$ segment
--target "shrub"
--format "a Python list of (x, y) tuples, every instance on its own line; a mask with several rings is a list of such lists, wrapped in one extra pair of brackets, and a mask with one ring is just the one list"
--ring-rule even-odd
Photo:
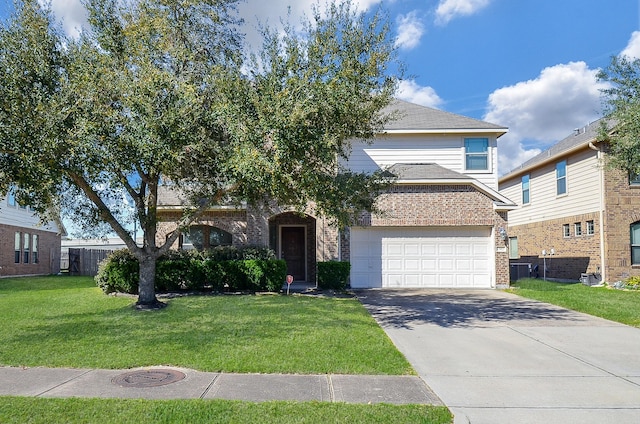
[[(159, 258), (156, 264), (156, 292), (172, 292), (182, 290), (202, 290), (208, 287), (215, 291), (278, 291), (284, 282), (286, 271), (286, 263), (282, 260), (277, 260), (273, 251), (267, 248), (252, 247), (243, 249), (232, 247), (221, 247), (206, 252), (173, 250)], [(105, 293), (116, 292), (137, 293), (138, 289), (139, 268), (137, 260), (127, 249), (113, 252), (102, 264), (95, 279), (97, 284)]]
[(632, 290), (640, 290), (640, 276), (634, 276), (629, 278), (628, 278), (625, 283), (625, 288)]
[(139, 264), (136, 258), (126, 249), (117, 250), (109, 254), (106, 259), (101, 262), (95, 280), (97, 284), (105, 293), (120, 292), (134, 294), (138, 292), (139, 274)]
[(318, 262), (317, 266), (318, 268), (318, 287), (324, 289), (342, 290), (346, 289), (351, 266), (349, 262), (328, 261), (330, 262)]

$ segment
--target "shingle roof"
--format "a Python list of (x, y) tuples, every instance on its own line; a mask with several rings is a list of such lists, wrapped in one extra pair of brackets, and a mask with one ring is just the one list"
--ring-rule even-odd
[(454, 179), (461, 180), (472, 179), (471, 177), (467, 176), (433, 163), (400, 163), (393, 165), (386, 170), (388, 172), (400, 180), (410, 181), (411, 180), (450, 180)]
[(485, 130), (495, 130), (502, 133), (506, 132), (507, 128), (499, 125), (444, 111), (399, 100), (396, 100), (384, 109), (383, 113), (397, 112), (399, 117), (385, 126), (385, 130), (405, 130), (409, 131), (414, 130), (476, 130), (480, 129)]
[[(590, 142), (597, 140), (600, 127), (605, 118), (601, 118), (584, 127), (577, 129), (570, 135), (566, 137), (534, 157), (526, 161), (503, 176), (501, 180), (517, 174), (522, 170), (526, 169), (556, 157), (560, 156), (564, 153), (582, 145), (586, 145)], [(607, 123), (611, 127), (611, 123)]]

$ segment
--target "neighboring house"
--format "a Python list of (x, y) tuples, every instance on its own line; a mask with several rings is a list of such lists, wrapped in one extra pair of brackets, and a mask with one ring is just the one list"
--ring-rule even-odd
[(61, 223), (51, 222), (42, 225), (39, 219), (28, 206), (19, 205), (14, 196), (10, 191), (5, 198), (0, 201), (0, 238), (1, 242), (0, 255), (0, 276), (33, 275), (57, 274), (60, 270), (61, 242), (61, 236), (66, 235), (65, 230)]
[[(350, 285), (355, 288), (392, 287), (436, 287), (489, 288), (507, 286), (509, 282), (506, 241), (507, 211), (517, 206), (498, 192), (497, 161), (497, 139), (508, 131), (504, 127), (454, 114), (397, 100), (392, 108), (400, 112), (400, 117), (371, 143), (354, 142), (350, 158), (344, 165), (354, 171), (368, 172), (384, 169), (397, 177), (393, 187), (377, 199), (382, 215), (363, 214), (357, 225), (342, 231), (330, 226), (326, 220), (309, 214), (301, 215), (284, 206), (276, 206), (268, 210), (249, 207), (221, 207), (210, 210), (177, 244), (183, 248), (200, 248), (218, 245), (262, 245), (272, 247), (287, 263), (288, 271), (297, 281), (316, 282), (316, 262), (332, 260), (351, 261)], [(165, 187), (159, 195), (159, 213), (162, 221), (159, 232), (159, 242), (175, 227), (183, 205), (179, 195)]]
[(608, 145), (597, 138), (601, 121), (596, 121), (570, 135), (553, 146), (500, 178), (500, 193), (518, 202), (519, 208), (509, 212), (509, 222), (510, 258), (512, 263), (532, 263), (540, 279), (544, 276), (551, 279), (577, 281), (583, 278), (590, 283), (601, 281), (613, 282), (635, 275), (640, 275), (640, 179), (628, 176), (623, 172), (606, 167), (604, 163)]

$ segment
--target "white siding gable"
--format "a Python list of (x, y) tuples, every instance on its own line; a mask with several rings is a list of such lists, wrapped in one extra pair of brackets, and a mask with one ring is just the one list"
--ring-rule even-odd
[[(433, 163), (462, 174), (469, 175), (492, 189), (497, 190), (497, 143), (495, 135), (483, 134), (455, 134), (451, 135), (421, 134), (417, 135), (405, 134), (386, 134), (375, 138), (371, 144), (360, 141), (354, 141), (348, 161), (341, 163), (348, 169), (355, 172), (373, 172), (379, 169), (385, 169), (392, 165), (399, 163)], [(468, 137), (484, 137), (489, 139), (489, 171), (465, 171), (465, 160), (464, 139)]]
[(59, 233), (59, 228), (55, 223), (51, 222), (43, 225), (37, 215), (36, 215), (28, 208), (24, 209), (17, 206), (13, 206), (9, 205), (6, 198), (2, 198), (0, 201), (0, 224), (32, 229), (36, 229), (42, 231), (49, 231)]
[(509, 224), (515, 226), (535, 222), (561, 218), (578, 214), (597, 212), (601, 206), (601, 191), (600, 186), (602, 166), (598, 161), (596, 151), (586, 149), (567, 158), (567, 194), (558, 196), (556, 192), (556, 163), (564, 158), (551, 162), (540, 168), (535, 169), (530, 172), (530, 202), (527, 206), (522, 204), (521, 175), (504, 182), (499, 192), (522, 207), (509, 212)]

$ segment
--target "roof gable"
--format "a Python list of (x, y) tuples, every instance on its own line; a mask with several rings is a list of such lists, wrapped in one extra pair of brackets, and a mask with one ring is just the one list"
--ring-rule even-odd
[(439, 130), (443, 131), (450, 130), (491, 130), (501, 134), (507, 133), (507, 128), (502, 126), (471, 118), (444, 111), (399, 100), (394, 100), (390, 105), (383, 109), (383, 114), (393, 113), (397, 113), (397, 119), (395, 119), (385, 125), (385, 130), (390, 131), (396, 131)]

